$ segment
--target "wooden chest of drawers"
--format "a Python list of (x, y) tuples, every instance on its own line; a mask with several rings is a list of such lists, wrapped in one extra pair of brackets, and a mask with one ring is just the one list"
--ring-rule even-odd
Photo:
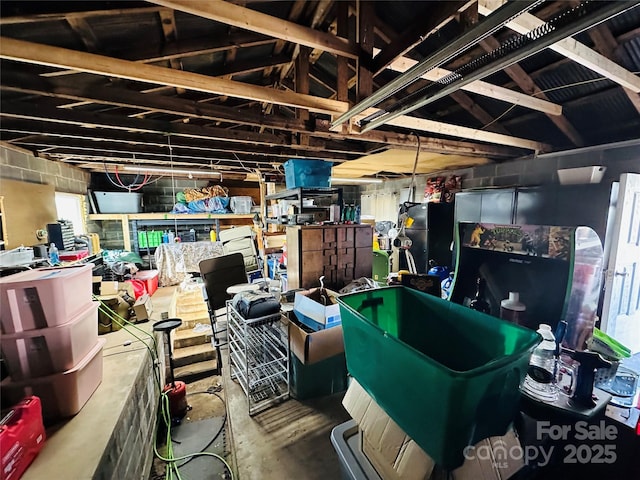
[(362, 277), (372, 277), (372, 229), (370, 225), (364, 224), (352, 225), (306, 226), (287, 226), (288, 285), (290, 289), (297, 288), (310, 288), (319, 286), (319, 277), (324, 276), (325, 286), (334, 290), (338, 290), (353, 280)]

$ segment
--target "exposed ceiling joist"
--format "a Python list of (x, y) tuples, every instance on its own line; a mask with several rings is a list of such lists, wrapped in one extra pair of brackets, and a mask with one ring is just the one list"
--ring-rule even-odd
[[(618, 47), (618, 43), (608, 27), (605, 25), (600, 25), (588, 32), (594, 43), (595, 47), (600, 53), (608, 58), (615, 59), (616, 55), (616, 48)], [(624, 91), (631, 103), (640, 114), (640, 94), (637, 93), (628, 88), (623, 87)]]
[[(193, 73), (137, 63), (93, 54), (1, 37), (0, 42), (0, 57), (23, 62), (67, 68), (72, 68), (87, 72), (179, 87), (216, 94), (225, 94), (258, 101), (265, 101), (314, 111), (340, 113), (346, 111), (347, 103), (292, 92), (272, 89)], [(494, 140), (482, 140), (483, 135), (492, 133), (446, 124), (436, 127), (439, 122), (431, 121), (429, 128), (422, 131), (435, 132), (448, 131), (453, 136), (536, 150), (540, 150), (540, 143), (508, 136), (490, 137)], [(407, 118), (408, 123), (414, 125), (408, 128), (416, 129), (411, 116)]]
[[(503, 69), (503, 70), (523, 91), (533, 96), (535, 96), (544, 100), (549, 100), (546, 95), (520, 65), (514, 64)], [(574, 146), (582, 146), (585, 144), (584, 140), (573, 126), (564, 115), (547, 115), (549, 118), (558, 128), (571, 142)], [(495, 37), (489, 36), (480, 43), (483, 48), (488, 52), (498, 49), (500, 46), (500, 42)]]
[(443, 2), (438, 2), (436, 11), (426, 15), (422, 13), (416, 15), (414, 24), (391, 42), (376, 56), (373, 62), (372, 72), (375, 77), (386, 69), (394, 60), (406, 54), (447, 23), (461, 10), (466, 8), (476, 1), (460, 0)]
[[(540, 152), (548, 151), (551, 147), (543, 143), (492, 132), (439, 122), (431, 120), (403, 115), (388, 122), (389, 125), (455, 137), (459, 137), (505, 145), (532, 150)], [(367, 114), (375, 113), (370, 110), (364, 112)]]
[(20, 15), (0, 17), (0, 25), (6, 25), (26, 23), (49, 22), (59, 20), (65, 20), (69, 18), (85, 18), (103, 16), (128, 16), (149, 13), (155, 13), (166, 8), (158, 6), (146, 7), (120, 9), (98, 10), (92, 10), (72, 12), (28, 15)]
[[(338, 140), (350, 139), (361, 142), (387, 143), (399, 148), (415, 149), (417, 144), (415, 136), (390, 132), (370, 132), (359, 135), (349, 135), (329, 131), (329, 122), (317, 120), (315, 129), (311, 130), (301, 121), (294, 119), (241, 111), (236, 108), (216, 106), (160, 95), (138, 93), (116, 87), (102, 88), (86, 88), (60, 83), (51, 79), (46, 81), (32, 77), (7, 73), (3, 74), (2, 90), (13, 91), (91, 103), (93, 102), (127, 108), (147, 109), (172, 115), (199, 118), (215, 121), (224, 121), (259, 127), (266, 126), (280, 130), (304, 133), (309, 133), (320, 138), (332, 138)], [(511, 157), (518, 153), (503, 147), (497, 146), (423, 137), (420, 142), (425, 151), (494, 157), (494, 158)]]
[[(572, 38), (566, 38), (553, 44), (549, 48), (583, 66), (637, 93), (640, 93), (640, 78), (629, 71), (583, 44)], [(507, 27), (521, 34), (525, 34), (546, 23), (532, 14), (524, 13), (506, 24)], [(478, 10), (481, 15), (489, 15), (499, 8), (507, 0), (478, 0)]]
[(4, 37), (0, 37), (0, 57), (17, 61), (63, 68), (70, 68), (85, 72), (181, 88), (215, 94), (227, 95), (251, 100), (272, 102), (277, 104), (306, 109), (323, 113), (342, 113), (348, 106), (343, 102), (269, 88), (183, 71), (178, 71), (153, 65), (149, 65), (82, 52)]
[[(178, 41), (163, 45), (161, 50), (147, 48), (129, 48), (126, 52), (118, 53), (115, 57), (142, 63), (154, 63), (203, 55), (226, 51), (233, 48), (241, 48), (272, 44), (276, 40), (249, 32), (240, 32), (232, 34), (225, 38), (201, 39)], [(76, 74), (81, 73), (76, 70), (63, 70), (41, 74), (44, 77), (52, 77)]]
[(291, 22), (271, 16), (221, 0), (210, 0), (206, 2), (194, 0), (151, 0), (157, 4), (219, 22), (282, 39), (286, 41), (320, 49), (334, 54), (356, 59), (359, 55), (359, 50), (356, 45), (350, 44), (347, 40)]
[[(545, 113), (552, 115), (562, 115), (562, 105), (521, 93), (480, 80), (471, 83), (461, 88), (463, 90), (516, 105)], [(404, 72), (417, 63), (417, 61), (404, 57), (394, 60), (389, 68), (395, 71)], [(421, 78), (434, 82), (438, 81), (452, 72), (443, 68), (436, 68), (424, 74)]]

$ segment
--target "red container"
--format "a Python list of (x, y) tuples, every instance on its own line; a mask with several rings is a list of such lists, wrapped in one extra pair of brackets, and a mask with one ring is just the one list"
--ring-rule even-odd
[(88, 257), (88, 250), (84, 249), (85, 250), (67, 251), (63, 251), (59, 253), (60, 260), (65, 261), (76, 261)]
[(1, 463), (0, 480), (18, 480), (43, 447), (45, 440), (45, 432), (43, 424), (41, 404), (39, 398), (35, 396), (30, 396), (25, 398), (17, 404), (5, 415), (0, 423), (0, 449)]
[(136, 273), (134, 278), (144, 281), (146, 286), (147, 292), (149, 295), (153, 295), (153, 294), (158, 288), (158, 270), (144, 270)]

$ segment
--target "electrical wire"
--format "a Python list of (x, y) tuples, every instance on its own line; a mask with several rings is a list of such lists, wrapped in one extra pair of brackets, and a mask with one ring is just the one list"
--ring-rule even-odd
[[(225, 408), (225, 412), (222, 423), (220, 427), (216, 433), (207, 443), (200, 451), (199, 453), (205, 452), (207, 448), (213, 444), (223, 431), (225, 427), (227, 419), (227, 414), (225, 400), (217, 393), (210, 388), (210, 389), (206, 391), (196, 392), (190, 392), (189, 395), (203, 394), (214, 395), (220, 400)], [(191, 461), (195, 457), (191, 457), (186, 461), (177, 466), (180, 468), (184, 466)]]
[[(195, 457), (200, 456), (211, 456), (221, 461), (225, 466), (229, 472), (232, 480), (234, 479), (233, 471), (227, 461), (221, 456), (211, 452), (205, 452), (203, 451), (178, 457), (175, 457), (173, 450), (173, 443), (171, 439), (171, 421), (168, 395), (169, 391), (164, 391), (160, 379), (158, 368), (154, 368), (154, 374), (160, 395), (161, 407), (161, 414), (167, 428), (167, 457), (160, 455), (157, 448), (157, 433), (160, 421), (156, 426), (156, 433), (153, 447), (155, 455), (161, 460), (168, 464), (165, 476), (167, 480), (173, 479), (175, 474), (176, 480), (182, 480), (176, 461), (188, 460), (181, 465), (185, 465)], [(159, 365), (157, 354), (157, 344), (155, 336), (147, 332), (125, 319), (94, 295), (93, 298), (100, 302), (99, 310), (114, 322), (119, 325), (135, 338), (144, 344), (150, 356), (155, 367)], [(225, 407), (225, 415), (222, 426), (219, 431), (204, 448), (203, 450), (209, 447), (218, 437), (222, 431), (226, 423), (227, 413)], [(134, 333), (131, 329), (137, 330), (151, 339), (154, 348), (152, 349), (144, 340)], [(224, 401), (216, 392), (205, 392), (215, 394), (224, 404)]]
[(419, 156), (421, 148), (421, 141), (420, 136), (415, 133), (413, 133), (417, 140), (417, 147), (416, 154), (414, 162), (410, 187), (411, 200), (414, 201), (415, 199), (415, 191), (414, 193), (415, 185), (415, 177)]
[[(537, 97), (546, 93), (582, 85), (594, 83), (602, 81), (612, 81), (608, 78), (603, 76), (597, 78), (581, 81), (541, 90), (530, 95), (532, 97)], [(486, 128), (494, 123), (506, 115), (512, 110), (520, 104), (514, 103), (507, 110), (497, 117), (490, 122), (485, 125), (481, 128), (482, 130)], [(640, 74), (640, 71), (630, 72), (635, 75)]]

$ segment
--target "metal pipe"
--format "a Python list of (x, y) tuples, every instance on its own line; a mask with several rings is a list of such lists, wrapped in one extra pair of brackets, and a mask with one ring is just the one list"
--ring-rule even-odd
[(441, 65), (454, 58), (481, 40), (492, 34), (514, 18), (543, 2), (545, 0), (525, 0), (507, 2), (477, 25), (443, 48), (430, 57), (418, 63), (404, 73), (357, 104), (333, 122), (330, 126), (335, 127), (348, 120), (372, 106), (376, 105), (417, 79), (428, 71)]
[(451, 83), (435, 93), (422, 98), (396, 110), (389, 111), (377, 117), (362, 127), (362, 133), (369, 131), (398, 117), (422, 107), (454, 92), (466, 85), (510, 66), (534, 54), (563, 39), (579, 33), (639, 5), (635, 2), (627, 1), (613, 1), (597, 10), (578, 19), (575, 23), (553, 30), (549, 33), (531, 41), (528, 45), (521, 49), (508, 53), (503, 57), (482, 67), (468, 75)]

